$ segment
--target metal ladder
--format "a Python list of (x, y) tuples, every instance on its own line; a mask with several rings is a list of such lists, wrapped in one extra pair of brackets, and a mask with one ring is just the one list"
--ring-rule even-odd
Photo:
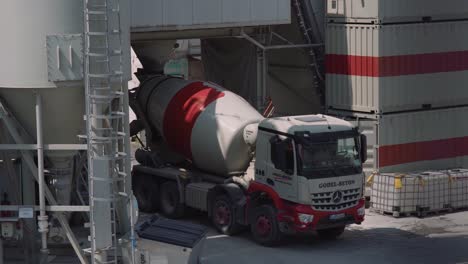
[(117, 207), (119, 202), (129, 197), (125, 193), (125, 183), (128, 172), (127, 151), (125, 125), (127, 111), (123, 108), (129, 105), (123, 75), (122, 39), (121, 30), (120, 5), (119, 0), (84, 0), (84, 53), (85, 57), (84, 76), (86, 99), (86, 112), (88, 155), (90, 222), (91, 263), (118, 263), (118, 247), (117, 232), (118, 216)]

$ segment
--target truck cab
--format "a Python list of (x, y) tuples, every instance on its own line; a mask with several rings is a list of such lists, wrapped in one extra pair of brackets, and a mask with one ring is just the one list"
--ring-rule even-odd
[[(259, 124), (256, 147), (255, 177), (249, 188), (250, 197), (253, 197), (249, 206), (255, 208), (267, 206), (271, 208), (261, 210), (266, 212), (261, 218), (250, 220), (252, 231), (257, 240), (262, 241), (266, 244), (274, 243), (281, 235), (277, 237), (265, 237), (266, 232), (263, 226), (277, 226), (279, 234), (317, 231), (325, 237), (335, 237), (342, 233), (346, 225), (355, 223), (360, 224), (363, 220), (365, 211), (363, 198), (364, 184), (364, 177), (362, 165), (366, 158), (366, 140), (350, 123), (340, 119), (323, 115), (309, 115), (307, 116), (283, 117), (265, 119)], [(257, 209), (250, 209), (251, 214), (255, 217)], [(269, 212), (273, 216), (269, 221)]]

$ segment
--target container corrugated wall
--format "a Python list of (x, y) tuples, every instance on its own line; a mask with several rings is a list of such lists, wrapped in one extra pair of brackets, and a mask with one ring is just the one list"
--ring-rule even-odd
[(374, 129), (373, 133), (366, 133), (369, 142), (372, 142), (373, 147), (369, 145), (368, 152), (374, 151), (373, 158), (377, 171), (390, 173), (409, 172), (425, 170), (435, 170), (457, 168), (468, 168), (468, 122), (466, 121), (468, 116), (468, 107), (452, 108), (387, 115), (379, 115), (374, 121), (359, 121), (361, 130), (368, 130), (373, 126), (369, 123), (374, 123)]
[(454, 108), (439, 110), (417, 112), (383, 116), (378, 120), (378, 166), (380, 171), (385, 172), (403, 172), (432, 169), (442, 169), (464, 167), (468, 166), (468, 107)]
[(136, 32), (149, 30), (156, 31), (209, 28), (250, 26), (277, 24), (287, 24), (291, 22), (291, 17), (290, 0), (140, 0), (138, 1), (132, 1), (132, 31)]
[(433, 20), (446, 20), (468, 18), (468, 1), (464, 0), (372, 0), (327, 0), (327, 9), (328, 21), (341, 22), (368, 23), (378, 23), (413, 22)]
[(394, 112), (420, 109), (428, 107), (439, 107), (468, 104), (468, 90), (465, 86), (468, 82), (468, 21), (453, 22), (392, 25), (366, 25), (328, 24), (326, 49), (327, 55), (327, 108), (383, 114)]

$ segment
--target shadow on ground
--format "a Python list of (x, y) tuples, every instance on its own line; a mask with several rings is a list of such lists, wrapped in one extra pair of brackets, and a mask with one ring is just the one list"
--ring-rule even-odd
[(357, 263), (361, 264), (382, 263), (419, 263), (423, 264), (468, 263), (468, 236), (454, 233), (446, 236), (433, 238), (394, 228), (377, 228), (365, 229), (353, 225), (342, 237), (334, 241), (321, 241), (316, 236), (310, 237), (288, 237), (282, 246), (274, 248), (267, 248), (259, 246), (251, 241), (249, 233), (245, 232), (235, 237), (220, 236), (214, 232), (207, 238), (202, 259), (202, 264), (210, 264), (221, 263), (225, 264), (236, 263), (294, 264), (299, 263)]

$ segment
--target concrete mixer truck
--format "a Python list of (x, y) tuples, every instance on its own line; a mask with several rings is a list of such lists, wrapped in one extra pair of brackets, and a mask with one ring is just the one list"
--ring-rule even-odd
[(346, 225), (363, 223), (365, 212), (363, 193), (365, 185), (362, 164), (366, 158), (366, 138), (350, 123), (340, 119), (323, 115), (313, 115), (265, 118), (260, 114), (241, 97), (213, 83), (197, 81), (188, 81), (168, 76), (155, 76), (147, 79), (137, 88), (130, 92), (130, 103), (138, 119), (131, 124), (131, 135), (145, 129), (147, 146), (136, 151), (135, 156), (139, 164), (132, 169), (133, 189), (141, 211), (158, 211), (171, 218), (179, 218), (189, 211), (196, 210), (206, 212), (216, 229), (224, 234), (232, 235), (249, 227), (255, 241), (266, 246), (278, 245), (284, 235), (318, 233), (319, 237), (327, 239), (335, 238), (342, 234)]

